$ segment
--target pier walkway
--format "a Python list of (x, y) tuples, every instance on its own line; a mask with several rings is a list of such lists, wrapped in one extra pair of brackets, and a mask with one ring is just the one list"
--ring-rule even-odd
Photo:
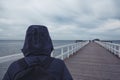
[(74, 79), (75, 80), (120, 80), (120, 59), (115, 56), (104, 48), (99, 45), (96, 43), (90, 43), (84, 47), (77, 52), (77, 53), (72, 56), (69, 57), (71, 58), (65, 59), (65, 62), (72, 75)]

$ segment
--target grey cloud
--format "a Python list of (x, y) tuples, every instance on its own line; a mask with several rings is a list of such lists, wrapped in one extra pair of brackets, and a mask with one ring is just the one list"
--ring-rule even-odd
[[(24, 35), (25, 35), (25, 31), (29, 25), (34, 24), (42, 24), (48, 26), (48, 27), (50, 30), (51, 35), (53, 36), (55, 35), (54, 39), (72, 39), (71, 36), (75, 38), (73, 39), (92, 39), (99, 36), (100, 38), (104, 39), (111, 39), (111, 35), (115, 37), (115, 39), (119, 39), (117, 37), (118, 37), (120, 33), (116, 30), (114, 30), (114, 34), (111, 34), (110, 31), (106, 31), (105, 33), (89, 32), (93, 29), (95, 29), (99, 28), (100, 25), (105, 25), (103, 24), (108, 23), (107, 21), (111, 19), (120, 21), (120, 8), (119, 10), (120, 4), (119, 6), (120, 2), (119, 0), (63, 0), (59, 1), (53, 0), (53, 3), (52, 1), (42, 0), (10, 0), (12, 1), (6, 0), (1, 0), (0, 3), (0, 31), (0, 39), (7, 38), (5, 39), (14, 38), (19, 39), (23, 39)], [(8, 32), (12, 35), (14, 35), (14, 37), (10, 37), (6, 32)], [(65, 29), (67, 33), (62, 33)], [(22, 31), (17, 33), (14, 31), (19, 31), (19, 30)], [(62, 27), (58, 29), (55, 29), (59, 27)], [(66, 27), (67, 28), (69, 29), (67, 31)], [(69, 25), (70, 28), (68, 28)]]

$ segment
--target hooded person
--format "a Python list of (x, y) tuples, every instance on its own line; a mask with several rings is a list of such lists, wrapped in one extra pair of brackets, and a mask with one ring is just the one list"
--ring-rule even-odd
[[(24, 59), (28, 66), (30, 66), (41, 62), (41, 63), (45, 61), (47, 59), (52, 59), (52, 57), (50, 57), (51, 53), (52, 52), (54, 48), (53, 47), (52, 41), (49, 34), (48, 30), (45, 26), (41, 25), (32, 25), (27, 29), (26, 34), (24, 45), (22, 51), (25, 57), (24, 58)], [(47, 68), (47, 72), (53, 76), (54, 76), (55, 80), (73, 80), (72, 77), (69, 72), (64, 62), (65, 61), (59, 60), (61, 59), (56, 59), (54, 58)], [(21, 69), (20, 60), (16, 60), (18, 61), (13, 62), (9, 67), (4, 77), (3, 76), (3, 80), (16, 80), (14, 79), (16, 74), (21, 71)], [(34, 80), (33, 78), (32, 80)]]

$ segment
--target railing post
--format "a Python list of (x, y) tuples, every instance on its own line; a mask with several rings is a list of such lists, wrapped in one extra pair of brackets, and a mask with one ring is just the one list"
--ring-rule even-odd
[(51, 53), (51, 57), (53, 57), (54, 49)]
[(110, 50), (110, 43), (109, 45), (109, 52)]
[(113, 54), (113, 46), (115, 45), (111, 45), (111, 51)]
[(79, 44), (79, 50), (81, 47), (81, 41)]
[(73, 53), (75, 53), (75, 45), (73, 45)]
[(64, 57), (63, 48), (61, 48), (61, 58), (63, 61)]
[(107, 44), (107, 48), (109, 52), (109, 44)]
[(67, 48), (67, 52), (68, 52), (67, 56), (69, 59), (70, 54), (69, 45)]
[(114, 53), (114, 44), (112, 48), (112, 50), (113, 48), (112, 53)]
[(113, 54), (115, 53), (115, 49), (114, 51), (115, 45), (113, 45)]
[(74, 48), (72, 44), (72, 56), (74, 52)]
[(77, 44), (76, 42), (76, 53), (78, 49)]
[(118, 57), (120, 58), (120, 47), (119, 45)]
[(112, 52), (112, 44), (110, 44), (110, 52)]
[(76, 44), (76, 51), (78, 51), (78, 44)]
[(77, 42), (75, 45), (75, 54), (77, 50)]
[(117, 55), (116, 49), (116, 45), (114, 48), (114, 54)]
[(77, 52), (79, 49), (79, 42), (77, 45)]

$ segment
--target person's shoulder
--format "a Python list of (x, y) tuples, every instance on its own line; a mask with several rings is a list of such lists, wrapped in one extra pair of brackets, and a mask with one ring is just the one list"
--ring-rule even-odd
[(64, 64), (64, 61), (60, 59), (56, 58), (54, 58), (53, 62), (57, 64)]
[(16, 70), (17, 61), (13, 61), (9, 66), (7, 70), (7, 72), (11, 73), (9, 74), (14, 74), (14, 73)]
[(9, 69), (15, 69), (19, 67), (19, 62), (22, 60), (20, 59), (15, 61), (14, 61), (10, 64)]
[(64, 62), (64, 61), (58, 58), (54, 58), (53, 57), (54, 61), (60, 62)]
[(10, 65), (9, 67), (14, 67), (17, 63), (17, 61), (13, 61)]

